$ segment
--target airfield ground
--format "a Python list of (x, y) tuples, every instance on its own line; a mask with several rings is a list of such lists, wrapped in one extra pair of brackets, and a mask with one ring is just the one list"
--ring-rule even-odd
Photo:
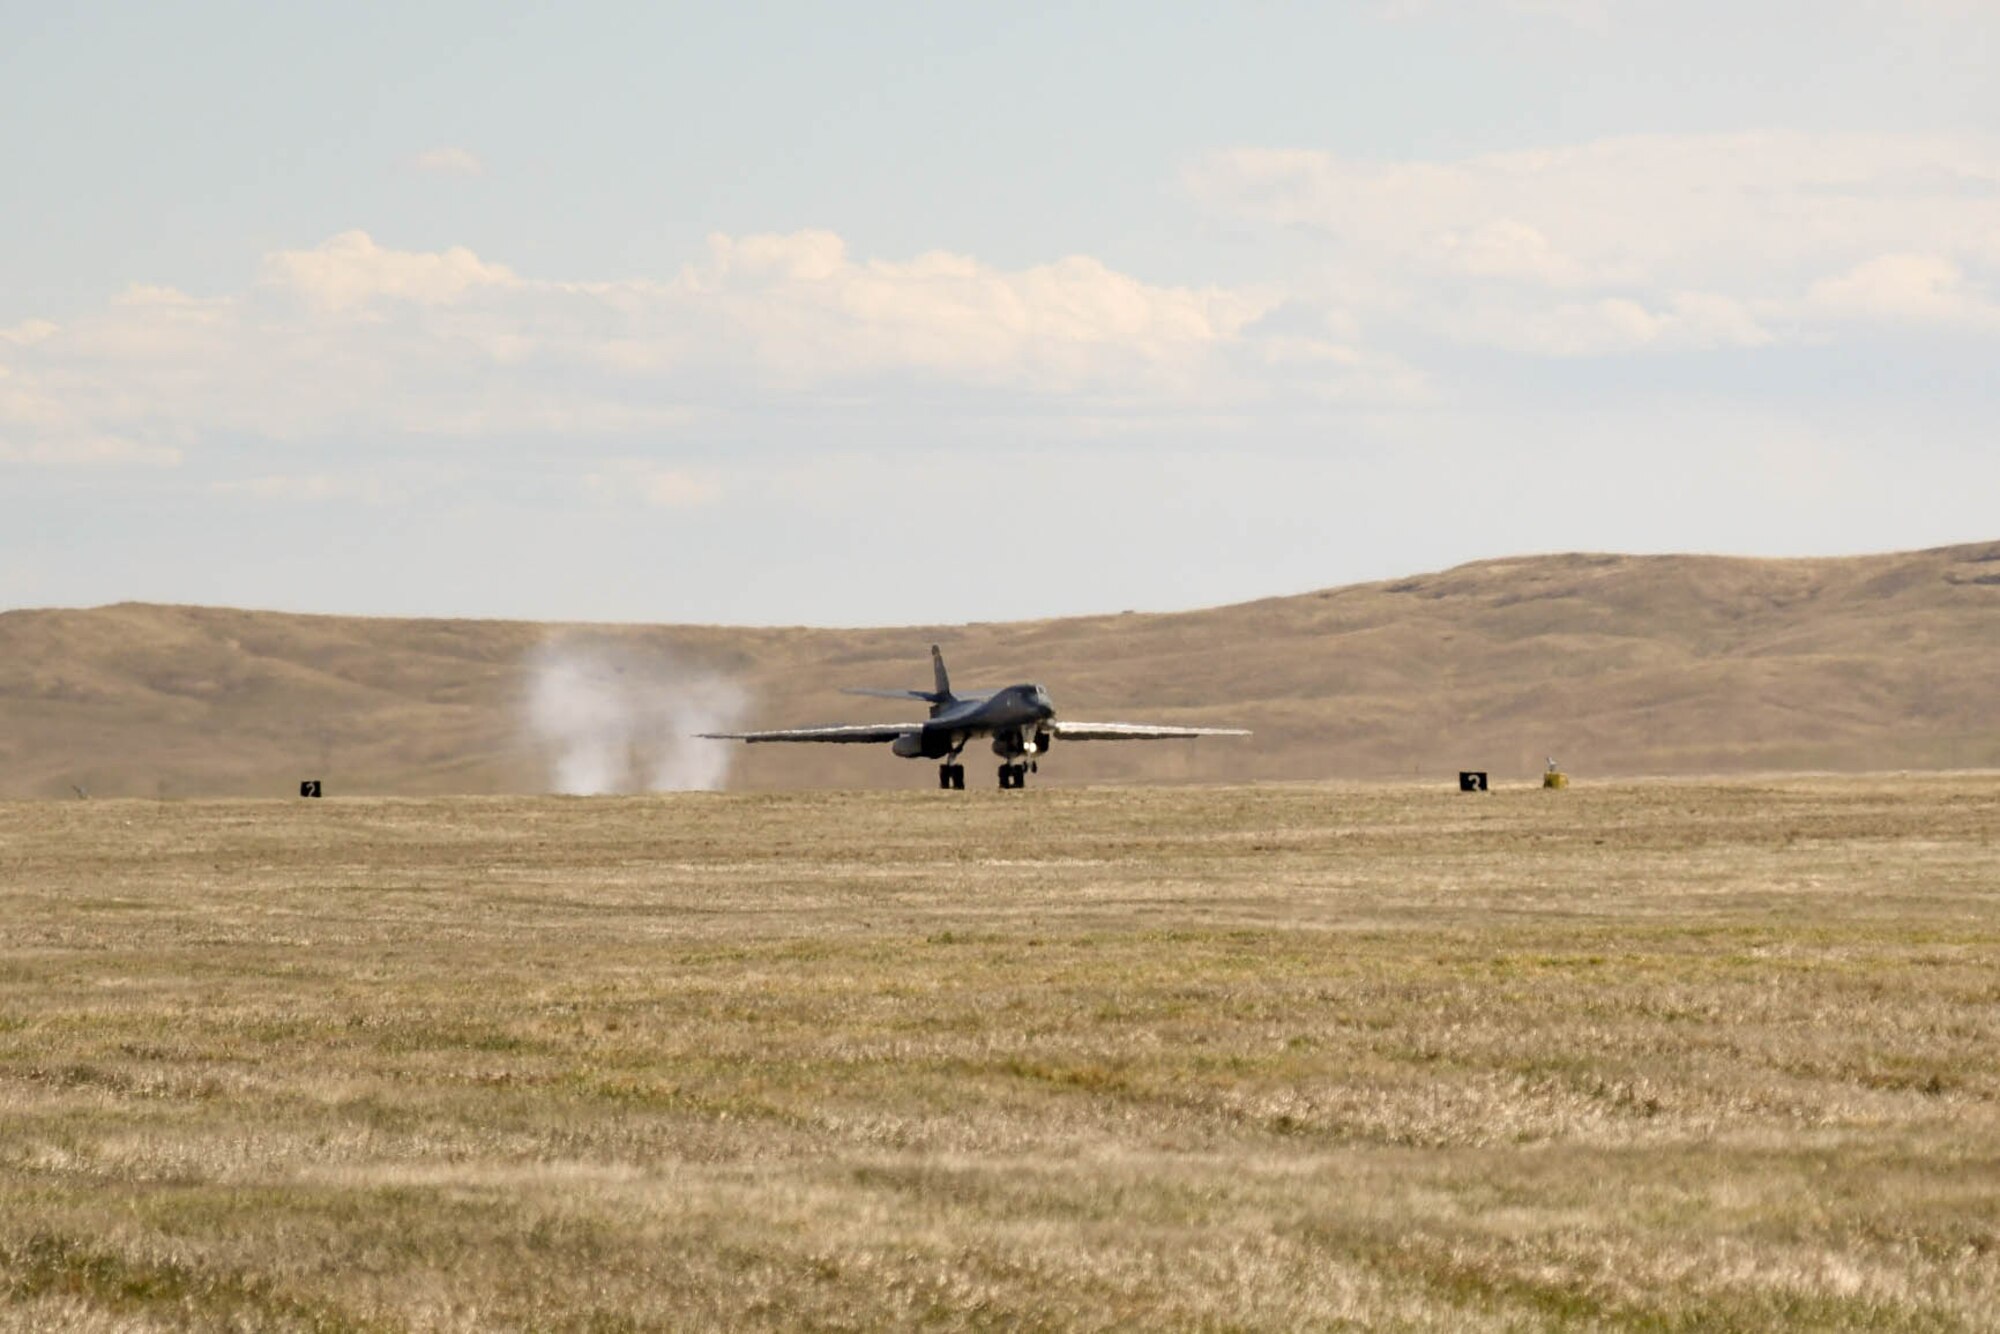
[(1366, 786), (636, 798), (0, 804), (0, 1327), (593, 1328), (974, 1326), (1992, 1330), (2000, 1307), (2000, 776), (1629, 783), (1487, 794)]

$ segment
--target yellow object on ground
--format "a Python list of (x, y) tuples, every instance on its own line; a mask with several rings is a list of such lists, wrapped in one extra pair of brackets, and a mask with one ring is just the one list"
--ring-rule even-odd
[(1566, 789), (1569, 784), (1568, 776), (1562, 772), (1554, 771), (1544, 773), (1544, 789)]

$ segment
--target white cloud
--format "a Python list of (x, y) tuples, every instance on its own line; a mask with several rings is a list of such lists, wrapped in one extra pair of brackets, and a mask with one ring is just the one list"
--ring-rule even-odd
[(708, 263), (685, 270), (666, 295), (749, 345), (759, 365), (792, 380), (895, 369), (936, 371), (982, 381), (1072, 386), (1096, 376), (1118, 376), (1184, 366), (1239, 334), (1276, 302), (1272, 295), (1215, 288), (1153, 287), (1082, 255), (1012, 273), (994, 269), (972, 258), (939, 251), (906, 262), (854, 261), (838, 236), (822, 231), (779, 236), (711, 237)]
[[(801, 440), (863, 444), (879, 420), (946, 421), (962, 438), (1006, 439), (1018, 423), (1071, 440), (1257, 433), (1260, 421), (1312, 422), (1450, 397), (1426, 358), (1456, 342), (1558, 358), (1739, 347), (1923, 325), (1981, 338), (2000, 328), (1991, 294), (2000, 268), (2000, 152), (1984, 140), (1772, 134), (1633, 138), (1444, 162), (1362, 163), (1314, 152), (1242, 148), (1203, 160), (1188, 181), (1211, 207), (1299, 232), (1321, 262), (1271, 286), (1157, 285), (1084, 255), (1009, 270), (945, 250), (895, 260), (857, 256), (830, 231), (716, 237), (679, 273), (586, 282), (526, 274), (464, 248), (401, 251), (357, 230), (265, 257), (256, 285), (209, 297), (138, 283), (90, 314), (0, 328), (0, 461), (169, 464), (215, 443), (436, 440), (442, 448), (525, 440), (622, 458), (670, 454), (677, 442), (771, 436), (790, 417)], [(599, 486), (669, 510), (717, 503), (720, 483), (667, 457), (651, 468), (599, 467)], [(249, 498), (390, 500), (400, 493), (282, 462), (220, 490)]]
[(1436, 315), (1439, 330), (1460, 341), (1562, 358), (1698, 348), (1762, 346), (1775, 340), (1773, 335), (1744, 304), (1710, 293), (1673, 293), (1645, 301), (1621, 295), (1576, 299), (1561, 295), (1544, 302), (1490, 299)]
[(358, 230), (342, 233), (313, 250), (280, 252), (267, 258), (264, 268), (267, 283), (294, 292), (327, 311), (345, 311), (383, 298), (427, 305), (449, 304), (480, 288), (515, 286), (518, 281), (507, 267), (485, 263), (469, 250), (457, 246), (440, 253), (395, 251), (381, 247), (367, 233)]
[(1809, 296), (1812, 307), (1837, 318), (1925, 324), (1954, 324), (2000, 330), (2000, 305), (1971, 287), (1962, 268), (1951, 260), (1930, 254), (1898, 253), (1871, 258), (1846, 272), (1820, 280), (1812, 286)]
[(485, 168), (483, 161), (468, 149), (455, 146), (440, 146), (414, 155), (410, 160), (410, 166), (419, 171), (432, 174), (462, 176), (476, 176), (484, 174)]
[(365, 476), (341, 476), (325, 473), (301, 475), (271, 475), (220, 481), (211, 484), (209, 489), (213, 494), (267, 501), (294, 502), (335, 502), (348, 501), (379, 506), (401, 503), (409, 498), (404, 491), (378, 478)]
[[(60, 389), (0, 362), (0, 463), (44, 467), (103, 467), (125, 465), (172, 467), (183, 461), (180, 449), (104, 429), (92, 422), (90, 414), (67, 401)], [(26, 343), (40, 343), (57, 332), (55, 325), (42, 324)]]
[[(706, 257), (670, 277), (587, 283), (527, 277), (465, 249), (401, 251), (353, 230), (315, 247), (270, 254), (253, 289), (211, 297), (137, 284), (97, 311), (63, 323), (15, 326), (0, 344), (0, 423), (25, 451), (37, 440), (123, 438), (189, 450), (217, 437), (280, 440), (381, 437), (670, 439), (715, 415), (767, 410), (788, 400), (867, 405), (917, 392), (999, 393), (1040, 413), (1124, 411), (1113, 404), (1184, 404), (1245, 393), (1240, 352), (1273, 293), (1152, 285), (1084, 256), (1012, 271), (940, 251), (901, 261), (854, 258), (830, 232), (712, 238)], [(655, 503), (687, 504), (701, 493), (660, 483)]]
[(679, 510), (699, 508), (717, 503), (723, 496), (723, 487), (715, 477), (638, 460), (611, 460), (598, 470), (584, 475), (583, 486), (591, 493), (605, 499), (634, 501), (655, 508)]
[(177, 449), (106, 435), (39, 435), (15, 437), (0, 427), (0, 464), (10, 464), (49, 467), (99, 467), (133, 465), (148, 467), (172, 467), (182, 463), (182, 453)]
[(0, 328), (0, 341), (20, 346), (26, 346), (40, 341), (57, 331), (57, 325), (45, 320), (28, 320), (9, 328)]
[(1499, 218), (1479, 225), (1468, 232), (1446, 231), (1437, 237), (1445, 266), (1472, 277), (1520, 281), (1558, 287), (1582, 287), (1610, 276), (1593, 270), (1578, 260), (1556, 250), (1541, 231), (1509, 218)]
[[(2000, 141), (1970, 137), (1772, 133), (1638, 136), (1446, 161), (1367, 162), (1316, 151), (1246, 148), (1210, 155), (1187, 173), (1189, 190), (1209, 207), (1321, 238), (1329, 275), (1325, 299), (1443, 333), (1525, 350), (1573, 353), (1672, 345), (1744, 345), (1809, 334), (1843, 292), (1838, 275), (1907, 287), (1920, 277), (1909, 269), (1852, 276), (1855, 266), (1913, 249), (1965, 270), (2000, 263)], [(1906, 293), (1894, 317), (1965, 322), (1962, 301)], [(1876, 314), (1891, 314), (1874, 290)]]

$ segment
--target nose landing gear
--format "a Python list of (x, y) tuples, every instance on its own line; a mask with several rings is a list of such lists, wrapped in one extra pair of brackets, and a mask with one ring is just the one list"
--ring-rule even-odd
[(1035, 766), (1031, 763), (1024, 764), (1003, 764), (998, 768), (999, 786), (1003, 789), (1025, 789), (1027, 775)]

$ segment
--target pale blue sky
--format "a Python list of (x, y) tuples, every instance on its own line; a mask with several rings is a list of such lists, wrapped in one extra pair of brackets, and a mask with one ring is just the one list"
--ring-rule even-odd
[(1578, 0), (1229, 6), (943, 6), (28, 5), (0, 4), (0, 606), (163, 600), (357, 612), (746, 622), (963, 620), (1216, 603), (1540, 549), (1850, 552), (1995, 537), (1999, 495), (2000, 115), (1994, 6), (1943, 0), (1731, 5)]

